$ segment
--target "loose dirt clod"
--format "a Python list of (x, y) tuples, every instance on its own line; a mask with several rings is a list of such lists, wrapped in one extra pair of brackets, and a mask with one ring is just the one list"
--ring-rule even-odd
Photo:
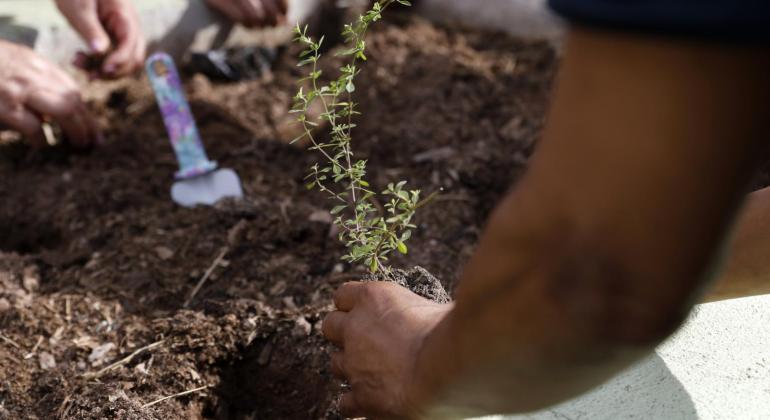
[(415, 293), (437, 303), (449, 303), (451, 298), (439, 280), (424, 268), (417, 266), (410, 270), (395, 270), (391, 275), (394, 281), (400, 285), (405, 287), (411, 290)]

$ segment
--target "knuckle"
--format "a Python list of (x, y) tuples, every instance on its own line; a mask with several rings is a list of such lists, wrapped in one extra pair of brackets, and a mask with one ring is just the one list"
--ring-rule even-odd
[(83, 109), (83, 105), (81, 97), (79, 92), (75, 90), (67, 90), (62, 96), (63, 101), (65, 105), (65, 115), (72, 115), (81, 113)]
[(28, 74), (43, 73), (49, 71), (51, 67), (48, 61), (40, 57), (35, 54), (31, 54), (27, 59), (27, 66)]
[(341, 328), (342, 324), (342, 320), (338, 312), (331, 312), (323, 319), (322, 324), (322, 333), (326, 336), (333, 334), (335, 330), (336, 331)]
[(345, 360), (343, 354), (340, 352), (336, 352), (331, 355), (331, 371), (339, 376), (344, 376), (345, 372)]
[(17, 108), (6, 114), (7, 123), (17, 129), (21, 130), (25, 128), (23, 111)]
[(330, 326), (329, 325), (329, 320), (328, 315), (327, 317), (323, 319), (322, 323), (321, 330), (323, 336), (328, 338)]
[(6, 84), (3, 89), (0, 89), (0, 99), (12, 108), (18, 108), (26, 101), (26, 90), (23, 86), (26, 84), (18, 79), (13, 79)]
[(376, 295), (376, 287), (375, 283), (369, 282), (370, 283), (363, 284), (360, 291), (360, 296), (361, 300), (368, 301), (373, 299)]

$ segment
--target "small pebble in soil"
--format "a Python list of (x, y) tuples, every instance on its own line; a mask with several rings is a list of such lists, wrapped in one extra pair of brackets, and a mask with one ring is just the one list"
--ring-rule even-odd
[(60, 326), (49, 339), (49, 345), (54, 346), (55, 346), (60, 342), (62, 335), (64, 331), (64, 326)]
[(272, 353), (272, 347), (273, 349), (272, 343), (269, 342), (265, 344), (258, 357), (257, 361), (259, 365), (263, 366), (269, 363), (270, 357)]
[(25, 267), (23, 275), (23, 287), (27, 292), (32, 293), (39, 288), (40, 280), (38, 269), (36, 266), (29, 266)]
[(146, 375), (148, 372), (148, 370), (145, 362), (141, 362), (134, 367), (134, 371), (142, 375)]
[(154, 249), (157, 255), (160, 259), (165, 261), (171, 259), (175, 254), (172, 250), (167, 247), (163, 246), (158, 246)]
[(310, 335), (312, 331), (312, 325), (308, 322), (306, 318), (300, 315), (295, 321), (295, 326), (292, 332), (295, 337), (301, 337)]
[(282, 294), (286, 289), (287, 287), (286, 282), (282, 280), (281, 280), (276, 283), (276, 284), (272, 286), (269, 292), (273, 296)]
[(0, 298), (0, 313), (7, 311), (10, 309), (11, 309), (11, 305), (9, 301), (8, 300), (4, 298)]
[(330, 212), (325, 210), (317, 210), (312, 212), (308, 218), (309, 221), (314, 222), (326, 224), (331, 224), (333, 220), (332, 216)]
[(91, 353), (88, 357), (88, 361), (93, 365), (91, 366), (97, 366), (102, 364), (106, 355), (116, 346), (112, 343), (105, 343), (93, 349)]
[(238, 245), (242, 239), (244, 231), (248, 226), (248, 222), (244, 219), (240, 219), (228, 232), (227, 237), (228, 243), (232, 248)]
[(39, 355), (39, 360), (40, 368), (44, 370), (48, 370), (52, 369), (56, 367), (56, 362), (53, 355), (47, 352), (41, 352)]

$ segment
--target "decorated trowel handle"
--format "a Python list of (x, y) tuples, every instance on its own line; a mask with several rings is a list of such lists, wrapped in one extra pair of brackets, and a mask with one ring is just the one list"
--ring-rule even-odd
[(155, 94), (162, 117), (179, 165), (181, 169), (174, 176), (178, 179), (187, 179), (213, 171), (217, 168), (216, 162), (210, 161), (207, 156), (204, 148), (188, 103), (185, 97), (177, 70), (171, 57), (164, 53), (156, 53), (146, 60), (146, 71)]

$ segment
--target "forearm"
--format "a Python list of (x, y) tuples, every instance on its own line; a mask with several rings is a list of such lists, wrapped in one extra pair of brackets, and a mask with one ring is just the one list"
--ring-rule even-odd
[[(454, 309), (425, 340), (418, 362), (417, 395), (427, 409), (419, 417), (438, 419), (464, 418), (499, 413), (517, 413), (537, 410), (589, 390), (653, 348), (655, 342), (651, 341), (632, 347), (618, 348), (608, 337), (602, 338), (594, 316), (583, 309), (599, 307), (592, 296), (569, 295), (569, 284), (559, 285), (566, 279), (553, 270), (559, 258), (570, 259), (557, 244), (556, 236), (567, 233), (554, 217), (553, 238), (535, 225), (550, 219), (542, 213), (537, 214), (525, 209), (528, 192), (520, 189), (498, 208), (472, 262), (466, 269)], [(503, 215), (518, 216), (523, 224), (516, 230)], [(583, 300), (565, 306), (565, 298)]]
[(711, 301), (765, 294), (770, 294), (770, 188), (766, 188), (750, 195), (732, 236), (727, 250), (725, 264), (713, 286), (709, 290), (704, 300)]
[(527, 175), (494, 214), (475, 254), (465, 271), (458, 290), (455, 308), (424, 341), (415, 377), (415, 391), (439, 418), (464, 409), (463, 415), (534, 410), (570, 398), (598, 384), (647, 353), (677, 327), (710, 279), (713, 261), (719, 250), (754, 164), (759, 141), (767, 132), (768, 84), (761, 69), (768, 63), (763, 51), (590, 32), (571, 34), (546, 131)]

